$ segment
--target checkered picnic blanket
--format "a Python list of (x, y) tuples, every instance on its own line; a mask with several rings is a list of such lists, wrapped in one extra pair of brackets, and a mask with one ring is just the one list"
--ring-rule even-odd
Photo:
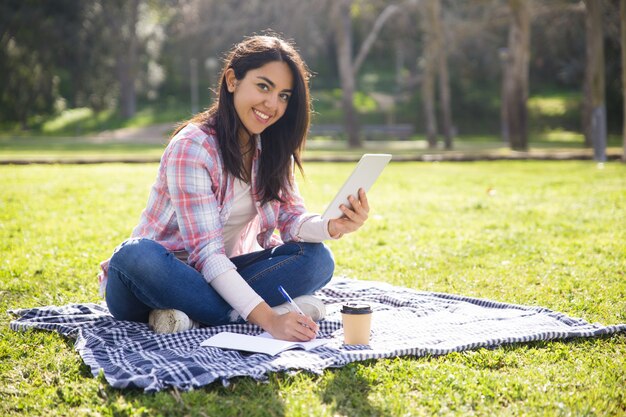
[[(626, 324), (607, 326), (591, 323), (540, 307), (515, 305), (448, 294), (417, 291), (378, 282), (350, 280), (343, 278), (334, 280), (317, 294), (327, 305), (327, 318), (320, 323), (320, 337), (332, 339), (329, 343), (309, 351), (290, 350), (274, 356), (199, 346), (202, 341), (219, 332), (226, 331), (255, 335), (261, 333), (261, 328), (248, 324), (201, 328), (176, 334), (160, 335), (150, 331), (146, 324), (118, 321), (111, 316), (105, 306), (94, 304), (74, 304), (9, 311), (19, 317), (9, 324), (13, 330), (41, 329), (54, 331), (76, 339), (75, 348), (96, 377), (102, 370), (107, 381), (115, 388), (138, 387), (150, 392), (172, 387), (182, 390), (188, 390), (209, 384), (217, 380), (227, 384), (229, 379), (240, 376), (249, 376), (262, 381), (269, 372), (303, 370), (318, 373), (329, 367), (340, 367), (354, 361), (402, 356), (440, 355), (452, 352), (522, 342), (601, 336), (626, 331)], [(369, 302), (374, 310), (370, 346), (347, 346), (342, 343), (343, 333), (339, 311), (343, 302)]]

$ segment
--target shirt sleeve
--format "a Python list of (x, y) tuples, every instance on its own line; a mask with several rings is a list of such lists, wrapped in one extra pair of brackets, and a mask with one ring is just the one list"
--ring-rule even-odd
[(215, 195), (211, 177), (211, 164), (217, 163), (210, 158), (207, 151), (197, 142), (191, 139), (182, 138), (171, 145), (166, 156), (166, 179), (168, 191), (176, 214), (176, 219), (185, 248), (189, 254), (188, 263), (200, 272), (209, 284), (214, 278), (228, 270), (236, 269), (234, 265), (225, 254), (222, 231), (223, 227), (219, 211), (219, 205)]
[(259, 304), (264, 301), (250, 286), (237, 271), (231, 269), (221, 274), (211, 281), (211, 285), (226, 302), (245, 320), (253, 309)]
[(299, 239), (304, 242), (317, 243), (327, 240), (334, 239), (329, 233), (328, 228), (329, 219), (323, 219), (319, 214), (308, 218), (301, 224), (300, 229), (297, 235)]

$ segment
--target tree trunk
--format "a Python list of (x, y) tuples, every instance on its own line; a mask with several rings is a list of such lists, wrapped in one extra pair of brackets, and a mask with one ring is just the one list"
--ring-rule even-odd
[[(590, 81), (588, 75), (589, 69), (585, 67), (585, 77), (583, 81), (583, 98), (581, 120), (581, 126), (584, 137), (584, 148), (591, 148), (592, 144), (591, 139), (592, 135), (591, 134), (591, 106), (592, 98), (591, 100)], [(586, 61), (585, 65), (587, 66), (590, 64)], [(588, 36), (587, 39), (588, 42)]]
[(128, 3), (121, 5), (118, 18), (120, 19), (120, 35), (125, 45), (120, 45), (119, 51), (117, 56), (116, 67), (120, 90), (120, 104), (122, 117), (126, 118), (130, 118), (134, 116), (136, 111), (136, 100), (135, 81), (137, 73), (137, 38), (136, 29), (138, 18), (138, 11), (140, 0), (132, 0)]
[(437, 6), (437, 0), (428, 0), (424, 3), (423, 18), (424, 51), (423, 54), (423, 74), (421, 87), (428, 147), (432, 149), (437, 147), (437, 125), (435, 109), (435, 79), (438, 60), (438, 48), (436, 36), (433, 23), (433, 18), (436, 14)]
[(606, 123), (604, 57), (602, 20), (603, 12), (603, 2), (595, 0), (585, 0), (586, 10), (586, 33), (587, 37), (586, 46), (587, 51), (586, 56), (586, 83), (589, 93), (589, 102), (587, 106), (589, 113), (590, 126), (587, 132), (590, 136), (588, 140), (593, 145), (594, 153), (594, 160), (601, 162), (606, 161)]
[(511, 81), (510, 60), (510, 54), (508, 48), (501, 48), (499, 52), (499, 56), (501, 64), (502, 75), (501, 88), (501, 102), (500, 107), (501, 135), (503, 143), (510, 146), (509, 122), (508, 117), (508, 94), (512, 89), (510, 85)]
[(441, 11), (440, 0), (434, 0), (433, 14), (433, 27), (436, 40), (438, 57), (437, 56), (438, 70), (439, 92), (439, 101), (442, 123), (442, 131), (444, 138), (445, 149), (451, 150), (453, 146), (452, 123), (452, 118), (450, 97), (449, 77), (447, 59), (447, 51)]
[(507, 84), (508, 90), (505, 95), (507, 108), (506, 112), (508, 123), (508, 131), (511, 148), (515, 150), (528, 150), (528, 112), (527, 108), (528, 90), (529, 57), (530, 27), (529, 6), (526, 0), (509, 0), (509, 4), (512, 14), (511, 25), (509, 31), (508, 47), (510, 55), (510, 63), (507, 67), (509, 80)]
[(341, 87), (342, 89), (342, 107), (344, 115), (344, 124), (348, 139), (348, 147), (355, 148), (362, 146), (353, 98), (355, 89), (355, 76), (352, 61), (352, 28), (350, 11), (352, 0), (338, 0), (334, 3), (335, 11), (335, 15), (337, 42), (337, 55)]
[(622, 156), (622, 162), (626, 162), (626, 0), (620, 0), (620, 14), (622, 46), (622, 116), (622, 139), (623, 143)]

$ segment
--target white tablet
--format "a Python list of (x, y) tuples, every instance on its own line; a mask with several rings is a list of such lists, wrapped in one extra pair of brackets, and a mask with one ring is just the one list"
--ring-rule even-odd
[(353, 171), (322, 215), (324, 219), (342, 218), (343, 214), (339, 207), (342, 204), (351, 207), (347, 197), (351, 195), (357, 198), (359, 188), (363, 188), (367, 193), (393, 156), (389, 154), (364, 154), (361, 158)]

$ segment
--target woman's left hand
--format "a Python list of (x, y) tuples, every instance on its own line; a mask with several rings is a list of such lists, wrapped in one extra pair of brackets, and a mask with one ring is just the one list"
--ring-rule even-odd
[(342, 204), (340, 208), (344, 215), (344, 216), (338, 219), (332, 219), (329, 221), (328, 228), (329, 234), (334, 238), (339, 238), (344, 234), (354, 232), (360, 228), (368, 218), (369, 206), (365, 191), (361, 187), (358, 192), (358, 200), (353, 196), (348, 197), (351, 207)]

